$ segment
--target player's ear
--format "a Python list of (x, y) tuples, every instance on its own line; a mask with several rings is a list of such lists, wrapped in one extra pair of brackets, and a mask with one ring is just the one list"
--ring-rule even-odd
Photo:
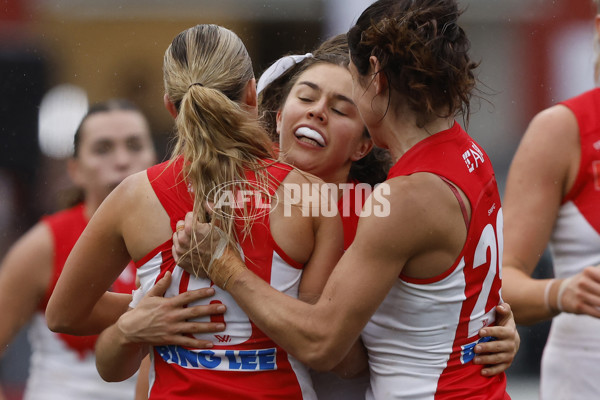
[(174, 118), (176, 118), (178, 113), (176, 108), (172, 101), (171, 101), (166, 93), (165, 92), (163, 99), (163, 100), (165, 107), (172, 116)]

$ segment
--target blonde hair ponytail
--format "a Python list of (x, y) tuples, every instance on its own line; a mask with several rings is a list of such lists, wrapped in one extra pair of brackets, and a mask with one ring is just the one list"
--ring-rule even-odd
[[(250, 170), (256, 171), (260, 184), (266, 181), (265, 159), (273, 159), (272, 144), (266, 132), (260, 126), (255, 115), (246, 110), (240, 102), (249, 81), (254, 77), (251, 61), (244, 45), (237, 35), (225, 28), (215, 25), (197, 25), (179, 34), (166, 51), (164, 61), (164, 79), (167, 96), (177, 109), (178, 114), (175, 120), (177, 139), (172, 155), (172, 161), (182, 157), (184, 162), (183, 177), (194, 191), (194, 221), (206, 222), (205, 202), (214, 202), (215, 189), (227, 184), (238, 190), (247, 190), (245, 171)], [(225, 213), (213, 213), (212, 223), (218, 225), (227, 235), (231, 242), (235, 242), (234, 220), (226, 215), (234, 215), (234, 210), (225, 210)]]

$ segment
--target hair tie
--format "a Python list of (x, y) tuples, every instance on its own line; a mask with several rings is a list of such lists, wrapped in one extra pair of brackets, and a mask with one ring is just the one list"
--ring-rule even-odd
[(257, 94), (260, 94), (261, 91), (282, 75), (292, 67), (308, 58), (314, 57), (312, 53), (307, 53), (304, 55), (291, 55), (285, 56), (279, 59), (271, 65), (268, 69), (264, 71), (259, 80), (257, 86)]
[(191, 83), (193, 84), (189, 85), (188, 90), (193, 86), (197, 85), (203, 87), (205, 86), (201, 83), (197, 82), (195, 83)]

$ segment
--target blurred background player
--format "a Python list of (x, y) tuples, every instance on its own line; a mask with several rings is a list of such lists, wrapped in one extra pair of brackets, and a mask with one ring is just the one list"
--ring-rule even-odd
[[(5, 257), (0, 268), (0, 310), (2, 317), (0, 328), (0, 349), (5, 349), (23, 326), (30, 322), (29, 339), (32, 348), (29, 375), (24, 396), (25, 400), (48, 399), (64, 400), (71, 399), (121, 399), (133, 399), (135, 379), (117, 384), (109, 384), (101, 380), (96, 370), (94, 352), (95, 336), (82, 337), (53, 333), (48, 329), (45, 318), (45, 308), (69, 253), (90, 219), (105, 197), (127, 176), (151, 166), (156, 160), (155, 150), (146, 117), (128, 100), (114, 99), (91, 106), (74, 135), (74, 153), (68, 164), (68, 172), (79, 192), (70, 208), (45, 217), (16, 242)], [(111, 290), (129, 294), (135, 287), (135, 267), (131, 264), (114, 283)]]
[[(521, 142), (510, 167), (504, 201), (505, 237), (503, 291), (504, 299), (511, 304), (517, 323), (529, 324), (552, 319), (552, 325), (542, 358), (540, 395), (542, 399), (585, 399), (596, 398), (600, 392), (600, 381), (597, 377), (600, 363), (600, 345), (597, 339), (600, 328), (600, 224), (600, 88), (595, 88), (544, 110), (533, 118)], [(555, 279), (535, 279), (531, 277), (542, 254), (548, 245), (551, 253)], [(595, 16), (596, 46), (600, 32), (600, 13)], [(598, 84), (600, 68), (596, 59), (595, 79)], [(594, 0), (595, 7), (600, 7), (600, 1)]]

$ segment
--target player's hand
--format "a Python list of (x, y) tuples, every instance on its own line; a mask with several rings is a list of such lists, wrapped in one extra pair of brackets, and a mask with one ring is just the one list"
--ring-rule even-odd
[[(174, 259), (178, 266), (194, 276), (206, 278), (205, 266), (209, 265), (211, 258), (210, 246), (207, 241), (210, 239), (210, 233), (211, 227), (209, 223), (197, 223), (195, 229), (194, 233), (192, 227), (193, 213), (189, 212), (185, 215), (185, 220), (179, 220), (176, 224), (176, 229), (173, 235), (173, 241), (172, 252)], [(192, 250), (192, 243), (194, 239), (198, 245)]]
[(155, 284), (135, 307), (122, 315), (117, 322), (117, 327), (127, 342), (154, 345), (176, 345), (200, 348), (209, 348), (213, 346), (212, 342), (194, 338), (192, 334), (219, 332), (225, 329), (224, 324), (215, 322), (198, 322), (193, 320), (203, 317), (223, 314), (227, 308), (221, 304), (189, 305), (193, 302), (211, 297), (214, 293), (214, 288), (204, 288), (185, 292), (173, 297), (167, 298), (163, 297), (171, 282), (171, 275), (168, 271), (164, 277)]
[(479, 343), (474, 348), (476, 355), (473, 362), (484, 366), (480, 373), (485, 376), (492, 376), (504, 372), (512, 363), (516, 355), (520, 345), (520, 339), (512, 311), (508, 303), (503, 303), (496, 307), (496, 313), (497, 325), (483, 328), (478, 332), (481, 337), (491, 336), (496, 338), (496, 340)]
[(178, 265), (191, 274), (198, 276), (208, 277), (218, 286), (224, 289), (231, 278), (238, 273), (247, 269), (236, 247), (232, 245), (226, 235), (216, 224), (206, 223), (196, 223), (193, 229), (193, 216), (191, 212), (186, 214), (185, 220), (176, 222), (177, 229), (173, 235), (173, 245), (172, 250), (173, 256)]
[(600, 319), (600, 265), (587, 267), (582, 271), (575, 275), (561, 282), (557, 299), (557, 305), (560, 311), (577, 314), (586, 314)]

